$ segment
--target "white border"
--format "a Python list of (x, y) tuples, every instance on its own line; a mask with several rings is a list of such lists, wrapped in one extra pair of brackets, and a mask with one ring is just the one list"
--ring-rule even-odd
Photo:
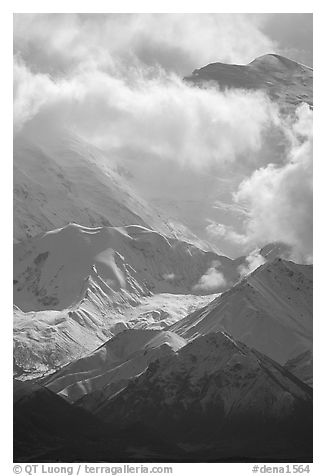
[[(1, 421), (2, 437), (1, 443), (2, 457), (1, 474), (12, 474), (12, 367), (11, 337), (12, 333), (12, 151), (12, 12), (88, 12), (92, 13), (103, 12), (189, 12), (202, 13), (206, 12), (233, 13), (243, 12), (244, 8), (246, 13), (290, 13), (314, 12), (314, 67), (315, 71), (314, 88), (314, 141), (315, 145), (314, 162), (314, 252), (315, 259), (314, 276), (314, 400), (314, 462), (311, 466), (311, 474), (325, 474), (325, 437), (326, 421), (325, 417), (326, 397), (325, 374), (326, 330), (325, 325), (326, 317), (324, 297), (326, 293), (324, 289), (326, 267), (325, 258), (326, 251), (325, 240), (326, 235), (325, 164), (325, 121), (323, 115), (326, 111), (325, 96), (326, 76), (325, 65), (326, 61), (325, 48), (326, 42), (323, 34), (326, 28), (324, 11), (321, 2), (305, 1), (273, 1), (269, 6), (266, 2), (248, 1), (244, 3), (232, 1), (221, 3), (215, 1), (185, 2), (167, 1), (161, 2), (137, 1), (115, 1), (93, 0), (89, 2), (72, 0), (60, 1), (18, 1), (8, 2), (1, 7), (0, 28), (2, 37), (0, 42), (1, 74), (0, 102), (1, 120), (1, 185), (0, 189), (1, 221), (0, 238), (1, 236), (2, 268), (0, 273), (1, 285), (1, 328), (1, 383), (0, 392), (2, 415)], [(174, 475), (185, 474), (197, 474), (203, 472), (208, 475), (251, 474), (252, 464), (243, 464), (220, 463), (216, 464), (174, 464)]]

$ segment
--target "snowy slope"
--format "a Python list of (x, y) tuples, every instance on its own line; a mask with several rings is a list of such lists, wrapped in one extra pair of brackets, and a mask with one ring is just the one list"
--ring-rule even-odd
[[(58, 310), (76, 306), (82, 299), (92, 299), (91, 293), (95, 294), (94, 299), (101, 299), (101, 292), (114, 303), (131, 295), (136, 297), (162, 292), (190, 294), (202, 275), (216, 262), (218, 268), (226, 278), (227, 283), (221, 286), (217, 291), (230, 286), (230, 281), (234, 282), (238, 275), (235, 263), (229, 259), (211, 252), (206, 252), (187, 243), (176, 240), (140, 226), (86, 228), (73, 223), (65, 227), (38, 236), (26, 242), (16, 244), (14, 248), (14, 304), (24, 311), (49, 309)], [(210, 290), (206, 294), (215, 292)]]
[(223, 331), (230, 333), (233, 337), (258, 350), (282, 364), (301, 353), (312, 348), (312, 265), (299, 265), (278, 258), (260, 267), (234, 287), (217, 298), (202, 309), (197, 311), (171, 326), (171, 330), (188, 339), (203, 335), (210, 332)]
[(227, 279), (226, 286), (230, 286), (239, 274), (233, 261), (210, 252), (206, 252), (187, 243), (176, 240), (140, 226), (87, 228), (72, 224), (65, 227), (43, 234), (14, 246), (14, 334), (16, 375), (27, 372), (30, 376), (50, 371), (92, 350), (120, 331), (129, 327), (148, 327), (162, 329), (182, 318), (195, 309), (208, 303), (213, 297), (199, 295), (215, 292), (219, 289), (199, 290), (193, 289), (201, 277), (215, 262)]
[[(130, 379), (140, 374), (146, 370), (150, 362), (158, 358), (175, 352), (185, 345), (186, 341), (176, 334), (169, 331), (131, 329), (120, 333), (101, 346), (95, 351), (78, 360), (74, 361), (43, 381), (43, 385), (62, 396), (66, 397), (69, 401), (74, 402), (84, 397), (82, 405), (88, 409), (93, 408), (101, 401), (113, 395), (125, 387)], [(85, 399), (85, 395), (90, 398)]]
[(136, 329), (164, 329), (195, 310), (202, 307), (212, 300), (214, 296), (159, 294), (141, 298), (138, 302), (128, 301), (115, 307), (108, 307), (107, 312), (101, 313), (99, 308), (91, 305), (90, 301), (84, 301), (73, 311), (68, 309), (60, 311), (50, 310), (24, 313), (15, 306), (14, 313), (14, 370), (16, 377), (22, 379), (39, 377), (53, 371), (86, 354), (95, 349), (109, 338), (129, 328)]
[(223, 333), (213, 333), (196, 339), (172, 355), (161, 358), (150, 365), (147, 371), (130, 383), (127, 388), (101, 406), (96, 413), (100, 419), (109, 423), (112, 428), (123, 426), (127, 429), (141, 420), (150, 428), (155, 428), (158, 434), (164, 434), (190, 450), (189, 457), (196, 458), (196, 451), (212, 452), (217, 461), (219, 456), (239, 457), (244, 454), (251, 458), (255, 453), (267, 455), (272, 452), (276, 458), (282, 452), (288, 456), (293, 452), (307, 454), (311, 451), (310, 437), (312, 420), (312, 398), (311, 389), (270, 359), (240, 343)]
[(149, 204), (139, 196), (102, 151), (68, 132), (59, 138), (54, 136), (45, 140), (41, 137), (33, 138), (33, 133), (29, 138), (28, 134), (16, 134), (14, 144), (14, 238), (16, 242), (49, 230), (65, 226), (72, 221), (89, 227), (100, 226), (118, 226), (136, 224), (155, 229), (163, 233), (200, 244), (200, 240), (184, 226), (168, 218), (164, 213)]
[(213, 63), (194, 71), (191, 76), (184, 79), (194, 84), (202, 85), (208, 82), (217, 82), (222, 89), (227, 88), (231, 88), (255, 90), (262, 90), (266, 92), (275, 100), (287, 107), (295, 106), (303, 102), (313, 105), (313, 72), (312, 68), (298, 63), (282, 56), (274, 54), (268, 54), (257, 58), (247, 65), (238, 65), (219, 63)]
[(14, 352), (14, 375), (18, 378), (35, 378), (54, 370), (94, 349), (114, 334), (105, 328), (103, 320), (91, 315), (84, 315), (80, 312), (72, 312), (67, 310), (59, 311), (51, 310), (25, 313), (15, 307), (14, 312), (13, 334)]

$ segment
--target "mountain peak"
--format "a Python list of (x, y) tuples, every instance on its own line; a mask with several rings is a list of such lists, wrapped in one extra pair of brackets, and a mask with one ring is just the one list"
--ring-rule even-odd
[(312, 329), (312, 265), (300, 265), (276, 257), (273, 261), (265, 263), (229, 290), (201, 309), (196, 311), (174, 324), (170, 329), (185, 338), (189, 339), (208, 334), (212, 332), (225, 331), (235, 339), (262, 352), (282, 365), (289, 359), (310, 348)]
[(278, 71), (283, 72), (287, 70), (292, 70), (301, 69), (306, 66), (297, 63), (297, 62), (280, 55), (272, 53), (266, 54), (258, 57), (248, 64), (247, 66), (257, 68), (255, 69), (270, 71)]
[[(126, 430), (141, 422), (178, 442), (195, 444), (216, 456), (216, 450), (222, 442), (232, 452), (237, 453), (234, 442), (238, 438), (239, 447), (249, 443), (251, 454), (256, 451), (257, 443), (261, 444), (261, 439), (265, 438), (264, 444), (266, 448), (277, 445), (284, 451), (284, 442), (280, 443), (285, 431), (287, 435), (286, 445), (289, 449), (295, 440), (294, 435), (300, 434), (305, 436), (311, 432), (310, 422), (312, 404), (311, 389), (270, 359), (231, 339), (227, 334), (221, 332), (197, 338), (173, 355), (161, 358), (152, 363), (146, 371), (140, 375), (118, 394), (103, 403), (96, 415), (112, 427), (122, 424)], [(268, 435), (263, 431), (267, 423), (270, 431)]]
[(312, 68), (298, 63), (280, 55), (269, 53), (261, 56), (255, 59), (247, 65), (227, 64), (219, 62), (209, 64), (199, 69), (194, 70), (191, 76), (185, 78), (186, 81), (201, 87), (209, 84), (211, 86), (215, 84), (223, 90), (225, 89), (258, 90), (266, 92), (272, 99), (280, 103), (285, 110), (289, 110), (303, 102), (312, 106), (313, 102), (312, 92), (313, 74)]

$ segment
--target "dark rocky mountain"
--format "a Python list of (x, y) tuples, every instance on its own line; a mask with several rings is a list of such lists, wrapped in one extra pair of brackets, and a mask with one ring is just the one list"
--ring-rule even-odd
[(286, 362), (284, 366), (285, 368), (302, 381), (311, 386), (312, 386), (313, 382), (313, 355), (312, 350), (308, 350), (304, 352)]
[[(128, 432), (122, 431), (114, 431), (93, 415), (81, 408), (72, 405), (49, 390), (36, 384), (21, 382), (14, 380), (14, 418), (13, 425), (14, 447), (14, 462), (97, 462), (101, 461), (112, 462), (130, 462), (139, 460), (138, 454), (142, 455), (141, 459), (158, 460), (163, 456), (174, 459), (174, 454), (181, 455), (183, 451), (175, 447), (170, 443), (159, 438), (156, 433), (145, 428), (141, 425), (134, 428), (130, 428)], [(149, 448), (147, 454), (145, 448)]]
[(307, 461), (311, 461), (312, 420), (312, 394), (311, 389), (275, 362), (256, 351), (234, 340), (226, 334), (219, 332), (197, 338), (174, 354), (151, 363), (147, 371), (130, 383), (126, 389), (102, 405), (96, 412), (97, 417), (110, 424), (110, 428), (127, 429), (141, 423), (186, 450), (185, 460), (222, 460), (226, 459), (244, 461), (245, 457), (254, 459), (277, 458), (281, 459), (302, 458)]

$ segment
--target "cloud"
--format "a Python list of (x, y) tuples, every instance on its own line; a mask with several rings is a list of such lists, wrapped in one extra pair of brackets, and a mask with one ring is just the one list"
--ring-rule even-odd
[(63, 74), (70, 70), (92, 65), (102, 70), (109, 70), (119, 65), (141, 64), (151, 66), (159, 65), (166, 70), (183, 75), (188, 74), (194, 69), (209, 63), (218, 61), (240, 63), (246, 63), (258, 56), (275, 50), (276, 42), (263, 33), (261, 26), (264, 22), (262, 17), (243, 14), (177, 14), (148, 14), (14, 14), (14, 50), (37, 71), (53, 74)]
[(192, 289), (196, 292), (209, 292), (211, 293), (216, 292), (220, 289), (225, 287), (227, 283), (225, 278), (222, 272), (217, 269), (221, 264), (216, 260), (211, 265), (204, 275), (202, 275), (198, 282)]
[[(147, 76), (147, 70), (129, 72), (127, 76), (114, 75), (91, 67), (82, 71), (76, 71), (60, 78), (53, 78), (49, 74), (33, 72), (23, 61), (16, 58), (14, 68), (15, 81), (14, 110), (16, 144), (21, 143), (20, 138), (40, 146), (49, 153), (57, 150), (56, 143), (62, 143), (63, 138), (70, 134), (101, 149), (111, 165), (127, 170), (131, 186), (146, 200), (155, 205), (154, 199), (162, 199), (164, 208), (167, 201), (172, 203), (171, 218), (189, 227), (192, 212), (189, 205), (193, 201), (199, 204), (196, 214), (203, 219), (192, 231), (205, 240), (205, 221), (222, 188), (230, 188), (228, 200), (232, 198), (230, 194), (244, 177), (251, 172), (262, 162), (261, 151), (266, 149), (266, 131), (280, 122), (278, 109), (262, 92), (230, 91), (223, 92), (216, 89), (202, 89), (191, 86), (172, 74), (159, 70), (155, 76)], [(182, 208), (180, 217), (173, 214), (179, 203)]]
[(247, 207), (248, 215), (245, 225), (245, 233), (249, 243), (262, 244), (280, 241), (293, 247), (293, 258), (300, 261), (307, 262), (312, 262), (312, 202), (313, 198), (312, 169), (312, 112), (306, 104), (298, 108), (296, 114), (296, 120), (289, 131), (292, 135), (292, 148), (284, 165), (280, 166), (270, 164), (257, 170), (240, 184), (239, 188), (235, 195), (235, 201)]
[(229, 91), (224, 93), (214, 89), (200, 89), (189, 86), (174, 75), (162, 73), (151, 79), (138, 72), (134, 74), (132, 82), (95, 69), (80, 72), (55, 80), (45, 73), (32, 73), (24, 63), (16, 61), (14, 67), (15, 86), (14, 97), (14, 107), (15, 129), (20, 131), (27, 124), (30, 134), (34, 128), (42, 138), (40, 131), (54, 134), (56, 128), (70, 130), (107, 151), (131, 151), (136, 156), (141, 154), (157, 159), (177, 161), (182, 167), (186, 165), (199, 169), (211, 166), (217, 163), (221, 165), (234, 161), (241, 155), (248, 157), (259, 151), (262, 145), (265, 129), (278, 121), (277, 108), (260, 92)]
[(228, 206), (240, 218), (236, 226), (217, 223), (212, 220), (206, 228), (208, 235), (214, 239), (232, 242), (236, 246), (245, 251), (271, 243), (283, 243), (289, 246), (291, 250), (290, 258), (298, 262), (308, 263), (312, 262), (313, 235), (312, 230), (313, 226), (312, 207), (313, 195), (312, 172), (312, 122), (313, 114), (308, 105), (302, 104), (297, 109), (294, 117), (288, 117), (282, 122), (283, 133), (287, 136), (288, 144), (286, 155), (277, 163), (270, 163), (255, 170), (249, 176), (242, 180), (237, 189), (233, 194), (233, 203)]
[(208, 235), (212, 237), (228, 241), (229, 240), (236, 244), (242, 245), (246, 245), (248, 241), (247, 235), (236, 232), (232, 226), (225, 225), (220, 223), (214, 223), (211, 219), (209, 224), (206, 228)]
[(238, 267), (238, 270), (241, 278), (246, 276), (262, 265), (266, 262), (266, 259), (260, 254), (260, 250), (258, 249), (254, 249), (246, 258), (246, 263)]

